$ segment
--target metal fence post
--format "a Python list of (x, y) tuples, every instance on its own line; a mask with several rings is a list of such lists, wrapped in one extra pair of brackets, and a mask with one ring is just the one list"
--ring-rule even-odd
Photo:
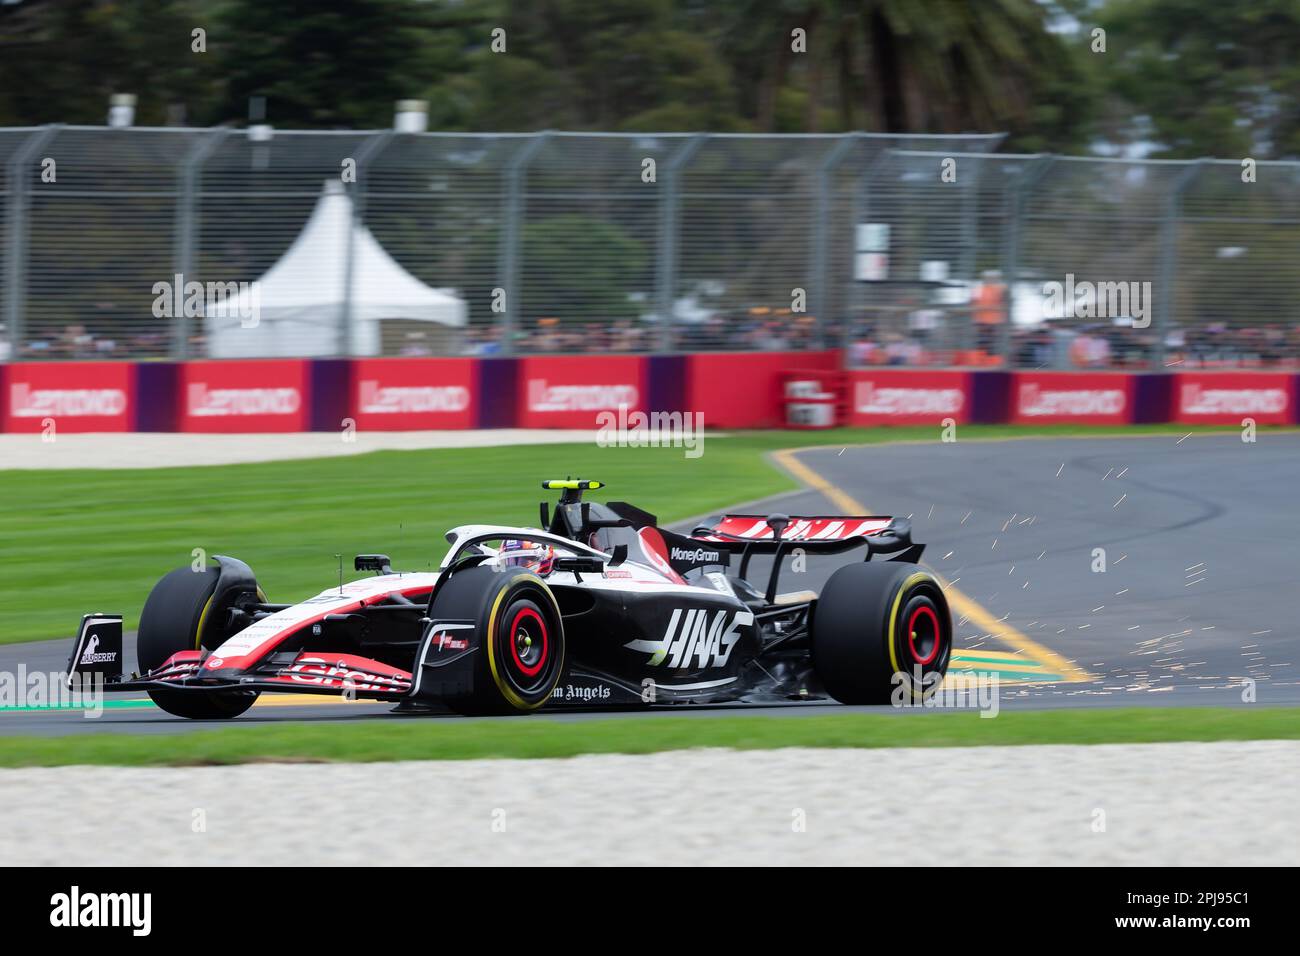
[(1153, 350), (1153, 365), (1155, 370), (1167, 372), (1165, 364), (1165, 343), (1173, 313), (1177, 268), (1178, 233), (1181, 217), (1182, 198), (1186, 190), (1198, 176), (1204, 161), (1199, 159), (1190, 162), (1173, 184), (1161, 224), (1161, 241), (1158, 303), (1155, 310), (1155, 338)]
[(866, 310), (863, 304), (865, 290), (875, 284), (869, 280), (858, 280), (857, 275), (858, 256), (857, 241), (857, 232), (860, 224), (866, 224), (871, 215), (871, 187), (876, 171), (887, 161), (895, 157), (897, 151), (890, 146), (879, 150), (870, 160), (854, 184), (848, 249), (849, 259), (848, 279), (850, 286), (846, 301), (849, 305), (848, 314), (842, 324), (839, 344), (847, 358), (852, 341), (854, 312)]
[(25, 333), (26, 285), (26, 228), (27, 192), (24, 171), (33, 156), (60, 129), (61, 123), (43, 127), (32, 134), (12, 156), (7, 171), (9, 182), (9, 197), (6, 262), (6, 320), (11, 346), (11, 361), (19, 361)]
[(524, 207), (523, 178), (528, 164), (550, 139), (551, 131), (547, 130), (536, 134), (512, 157), (506, 169), (506, 203), (499, 256), (500, 288), (505, 292), (505, 310), (502, 314), (502, 354), (514, 354), (514, 335), (521, 319), (518, 306), (519, 290), (519, 269), (521, 234), (521, 222)]
[(672, 351), (676, 343), (674, 313), (674, 300), (677, 287), (677, 256), (679, 196), (679, 172), (694, 156), (710, 135), (697, 133), (691, 136), (672, 158), (664, 169), (661, 184), (663, 188), (659, 221), (659, 246), (656, 270), (656, 310), (660, 321), (658, 351), (665, 352)]
[[(182, 160), (175, 221), (174, 254), (175, 275), (184, 283), (194, 279), (197, 261), (199, 217), (198, 212), (198, 179), (202, 166), (232, 131), (229, 127), (218, 127), (209, 131), (207, 135), (200, 134), (199, 141), (186, 157)], [(189, 358), (190, 319), (182, 308), (172, 319), (172, 355), (177, 361)], [(178, 294), (184, 295), (183, 285)]]
[(857, 144), (864, 135), (859, 132), (850, 132), (841, 135), (833, 148), (829, 150), (819, 165), (812, 257), (810, 272), (813, 278), (811, 307), (817, 329), (817, 338), (822, 345), (826, 344), (823, 336), (829, 317), (829, 247), (828, 222), (831, 217), (832, 175), (846, 156)]
[(959, 173), (959, 195), (961, 203), (961, 213), (960, 232), (962, 239), (957, 269), (959, 275), (968, 280), (974, 277), (976, 269), (976, 256), (978, 244), (978, 205), (980, 184), (984, 173), (984, 164), (988, 154), (979, 153), (961, 157), (967, 160), (967, 167), (974, 165), (974, 173), (963, 176)]
[(1010, 189), (1011, 206), (1008, 215), (1004, 270), (1005, 290), (1005, 313), (998, 329), (997, 354), (1003, 360), (1005, 369), (1011, 367), (1010, 341), (1014, 296), (1020, 265), (1021, 240), (1024, 228), (1023, 220), (1029, 194), (1055, 162), (1055, 157), (1047, 154), (1035, 154), (1027, 163), (1025, 169)]
[(357, 177), (353, 183), (351, 207), (346, 246), (344, 285), (344, 298), (337, 354), (341, 356), (355, 356), (358, 348), (354, 304), (355, 267), (354, 263), (357, 232), (364, 226), (366, 193), (365, 166), (386, 147), (396, 132), (390, 129), (381, 132), (365, 141), (354, 158)]

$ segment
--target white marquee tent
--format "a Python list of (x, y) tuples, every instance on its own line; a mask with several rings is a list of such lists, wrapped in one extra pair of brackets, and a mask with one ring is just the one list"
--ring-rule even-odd
[[(257, 281), (226, 300), (209, 305), (204, 314), (208, 353), (215, 358), (306, 357), (344, 354), (373, 355), (380, 354), (380, 323), (384, 320), (410, 320), (460, 328), (467, 323), (467, 304), (450, 290), (432, 288), (414, 277), (395, 261), (364, 226), (354, 225), (352, 203), (339, 182), (330, 180), (301, 233), (280, 259)], [(352, 232), (352, 342), (345, 343), (350, 228)]]

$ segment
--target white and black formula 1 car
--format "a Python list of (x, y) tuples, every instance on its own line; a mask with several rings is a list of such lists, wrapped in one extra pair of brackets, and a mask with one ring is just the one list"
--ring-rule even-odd
[[(85, 615), (69, 665), (69, 680), (98, 671), (108, 690), (146, 692), (166, 712), (189, 718), (230, 718), (245, 712), (263, 691), (326, 694), (395, 702), (408, 710), (443, 708), (472, 714), (529, 712), (545, 706), (604, 706), (832, 699), (852, 704), (916, 701), (935, 689), (946, 672), (952, 648), (952, 619), (939, 581), (917, 564), (924, 546), (911, 541), (908, 521), (877, 516), (726, 515), (686, 536), (658, 527), (655, 517), (624, 502), (583, 502), (583, 492), (601, 487), (598, 481), (567, 479), (542, 483), (562, 494), (554, 510), (541, 503), (541, 529), (467, 524), (446, 533), (451, 545), (437, 572), (395, 573), (386, 555), (357, 555), (354, 568), (375, 573), (294, 604), (270, 604), (248, 564), (218, 556), (215, 565), (173, 570), (157, 583), (142, 609), (137, 640), (138, 674), (122, 675), (122, 617)], [(785, 559), (858, 550), (867, 558), (835, 569), (819, 593), (777, 590)], [(771, 558), (766, 581), (751, 582), (746, 575), (755, 555)]]

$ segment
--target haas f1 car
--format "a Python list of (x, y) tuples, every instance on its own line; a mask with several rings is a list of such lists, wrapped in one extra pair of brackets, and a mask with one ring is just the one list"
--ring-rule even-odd
[[(69, 681), (97, 672), (108, 690), (146, 692), (164, 711), (191, 719), (231, 718), (245, 712), (262, 692), (313, 693), (394, 702), (406, 710), (447, 709), (470, 714), (524, 713), (546, 706), (603, 706), (833, 699), (850, 705), (921, 700), (942, 682), (952, 651), (952, 618), (939, 580), (917, 564), (925, 546), (912, 542), (907, 520), (877, 516), (807, 516), (729, 514), (686, 535), (658, 527), (655, 517), (625, 502), (593, 503), (582, 499), (601, 482), (567, 479), (542, 483), (562, 494), (553, 510), (543, 501), (540, 528), (465, 524), (446, 533), (451, 546), (436, 572), (396, 573), (384, 554), (358, 555), (354, 569), (374, 574), (334, 586), (298, 604), (270, 604), (249, 565), (230, 557), (172, 571), (155, 585), (141, 612), (137, 641), (139, 674), (122, 674), (122, 617), (96, 614), (84, 616), (69, 665)], [(835, 569), (819, 592), (777, 590), (786, 560), (854, 552), (866, 555)], [(757, 556), (770, 566), (764, 580), (750, 581), (750, 565)]]

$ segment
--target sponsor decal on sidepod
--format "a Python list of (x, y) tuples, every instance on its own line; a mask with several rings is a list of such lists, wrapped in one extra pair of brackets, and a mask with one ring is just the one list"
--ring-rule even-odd
[(594, 700), (607, 700), (611, 698), (611, 689), (608, 685), (600, 684), (587, 686), (569, 685), (557, 685), (552, 692), (551, 696), (553, 700), (572, 701), (578, 700), (586, 702)]
[(715, 668), (725, 666), (741, 635), (740, 627), (753, 624), (753, 613), (746, 611), (733, 612), (726, 609), (714, 611), (704, 608), (684, 610), (676, 608), (672, 612), (664, 637), (657, 641), (635, 640), (623, 645), (628, 649), (650, 653), (649, 666), (659, 666), (668, 658), (668, 668), (691, 667), (692, 657), (699, 668)]
[(721, 553), (715, 550), (708, 550), (701, 548), (689, 549), (673, 546), (671, 550), (671, 559), (678, 561), (685, 561), (693, 563), (720, 563)]

